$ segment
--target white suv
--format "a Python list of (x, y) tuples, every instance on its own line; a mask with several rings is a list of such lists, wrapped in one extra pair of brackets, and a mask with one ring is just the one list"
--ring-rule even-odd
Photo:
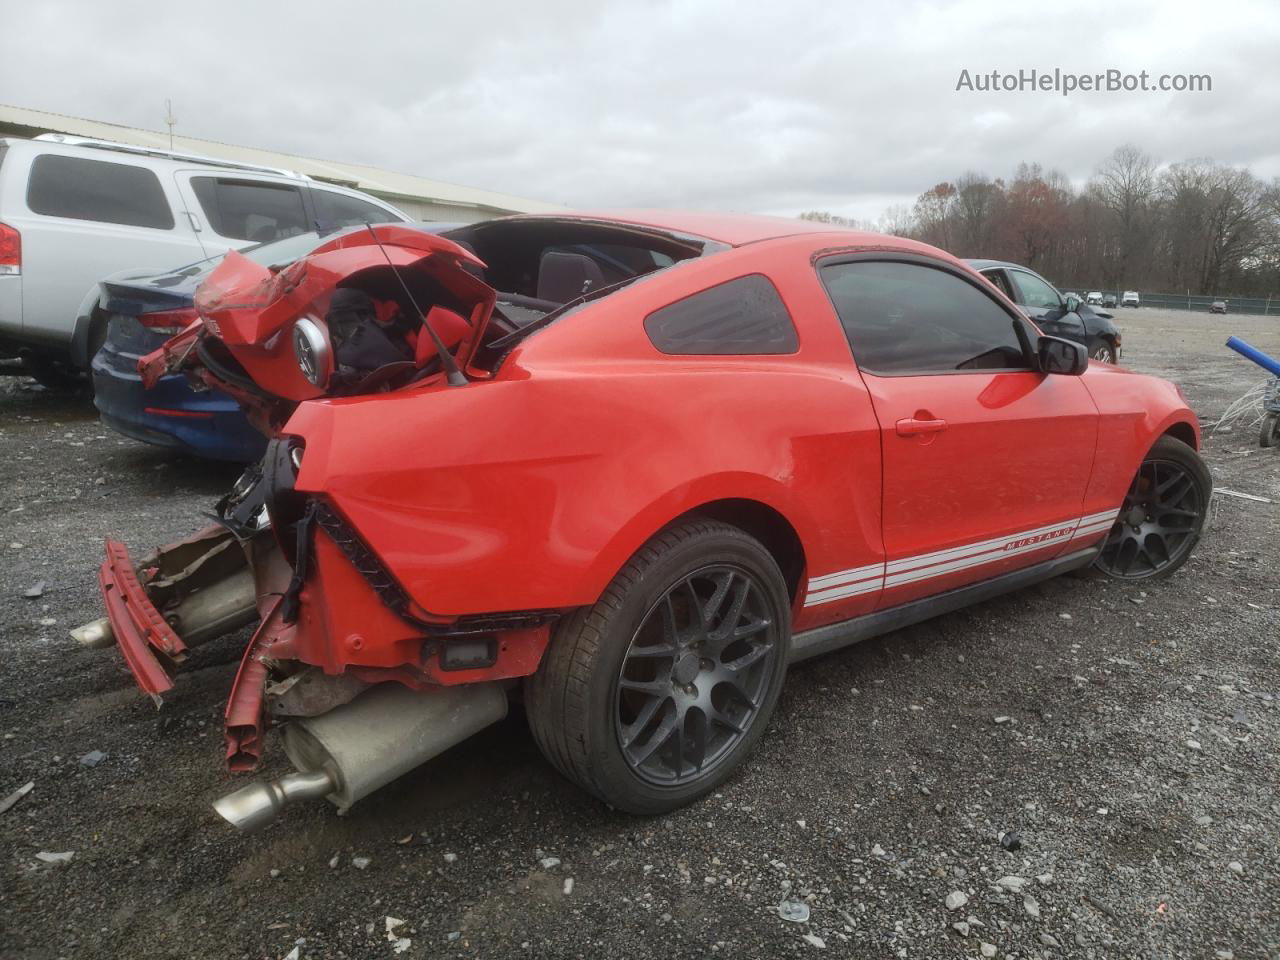
[(106, 333), (105, 318), (97, 313), (97, 282), (106, 276), (125, 269), (164, 270), (247, 246), (314, 230), (365, 222), (409, 221), (407, 214), (363, 193), (319, 182), (295, 172), (83, 138), (47, 134), (31, 140), (0, 137), (0, 357), (22, 356), (29, 371), (43, 382), (61, 381), (72, 371), (86, 368)]
[(1120, 305), (1126, 307), (1132, 307), (1136, 308), (1140, 306), (1140, 297), (1138, 292), (1130, 290), (1123, 292)]

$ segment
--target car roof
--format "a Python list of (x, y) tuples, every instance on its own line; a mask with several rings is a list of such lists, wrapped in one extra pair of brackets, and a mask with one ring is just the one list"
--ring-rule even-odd
[[(539, 219), (601, 221), (635, 225), (706, 239), (733, 246), (802, 234), (835, 233), (847, 235), (851, 242), (865, 241), (884, 244), (886, 236), (831, 224), (794, 218), (759, 215), (647, 209), (622, 209), (598, 211), (573, 211), (566, 213), (523, 215), (519, 219)], [(914, 247), (912, 241), (892, 236), (891, 240), (901, 241), (904, 247)]]

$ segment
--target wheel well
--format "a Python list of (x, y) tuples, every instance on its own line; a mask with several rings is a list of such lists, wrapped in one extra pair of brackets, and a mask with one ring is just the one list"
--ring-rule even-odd
[(1194, 430), (1188, 423), (1174, 423), (1165, 431), (1164, 435), (1169, 436), (1181, 441), (1189, 446), (1193, 449), (1197, 449), (1196, 435)]
[(709, 517), (735, 526), (757, 539), (770, 552), (782, 572), (792, 599), (796, 596), (805, 563), (803, 547), (798, 534), (787, 518), (771, 507), (758, 501), (743, 499), (724, 499), (704, 504), (686, 513), (680, 519), (695, 516)]

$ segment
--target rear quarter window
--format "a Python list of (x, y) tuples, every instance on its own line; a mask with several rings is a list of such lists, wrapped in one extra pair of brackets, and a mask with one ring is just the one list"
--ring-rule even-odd
[(172, 211), (156, 174), (145, 167), (75, 157), (47, 154), (37, 157), (32, 164), (27, 192), (27, 206), (34, 213), (47, 216), (160, 229), (172, 229), (175, 225)]
[(266, 243), (307, 232), (311, 229), (303, 203), (301, 190), (294, 185), (217, 177), (196, 176), (190, 180), (192, 189), (212, 229), (221, 236), (230, 239)]
[(361, 199), (326, 190), (313, 188), (311, 192), (315, 208), (316, 220), (320, 229), (327, 230), (345, 226), (369, 223), (376, 224), (381, 223), (400, 222), (400, 218), (388, 211), (374, 204)]
[(795, 353), (798, 349), (798, 337), (789, 313), (773, 283), (763, 275), (754, 274), (726, 282), (694, 294), (649, 314), (644, 321), (645, 330), (653, 345), (662, 353), (676, 355), (762, 355)]

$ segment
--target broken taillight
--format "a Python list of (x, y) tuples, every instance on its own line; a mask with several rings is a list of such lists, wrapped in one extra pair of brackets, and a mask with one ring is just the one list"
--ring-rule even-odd
[(16, 275), (21, 273), (21, 237), (19, 231), (3, 223), (0, 223), (0, 275)]
[(181, 332), (195, 320), (198, 315), (194, 308), (184, 308), (179, 310), (150, 312), (138, 315), (137, 320), (144, 327), (152, 331), (168, 335), (173, 335)]

